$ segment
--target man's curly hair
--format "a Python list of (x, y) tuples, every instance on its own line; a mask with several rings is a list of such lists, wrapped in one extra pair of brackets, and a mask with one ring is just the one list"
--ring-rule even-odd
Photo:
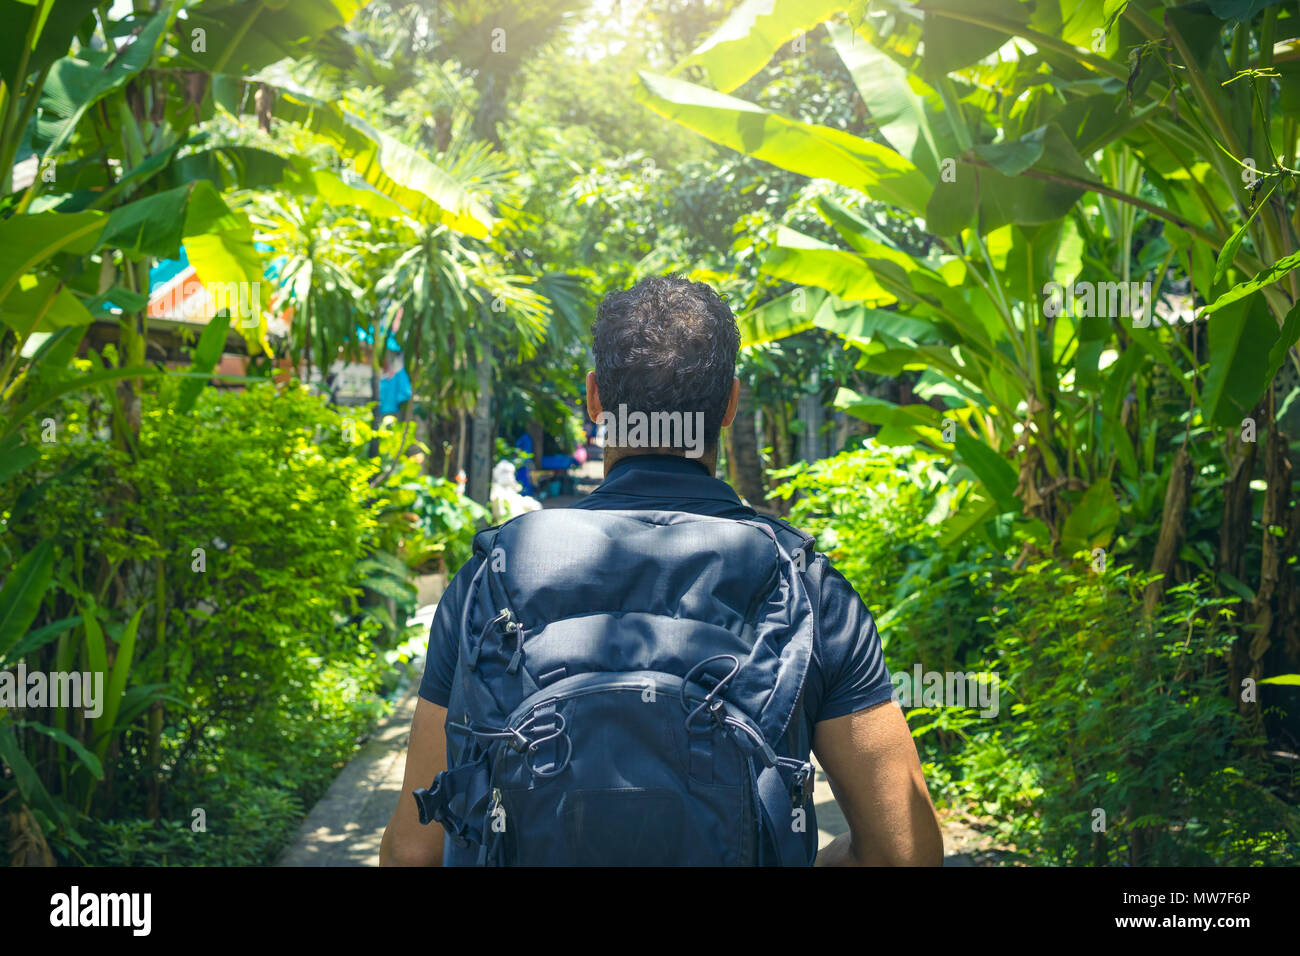
[(716, 448), (734, 377), (740, 337), (733, 312), (710, 286), (675, 276), (645, 278), (629, 289), (610, 293), (600, 304), (593, 327), (596, 384), (603, 409), (615, 414), (622, 403), (629, 412), (703, 412), (703, 444), (710, 452)]

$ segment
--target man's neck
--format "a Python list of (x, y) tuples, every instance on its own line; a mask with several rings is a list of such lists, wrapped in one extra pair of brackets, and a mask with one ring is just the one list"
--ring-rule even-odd
[(697, 462), (706, 468), (710, 476), (715, 476), (717, 471), (717, 449), (710, 451), (706, 450), (699, 458), (688, 458), (684, 453), (677, 451), (626, 449), (618, 449), (606, 448), (604, 458), (604, 474), (607, 478), (611, 470), (618, 462), (646, 455), (667, 455)]

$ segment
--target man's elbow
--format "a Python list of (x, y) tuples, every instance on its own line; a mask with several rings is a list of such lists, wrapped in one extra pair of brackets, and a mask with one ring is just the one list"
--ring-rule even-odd
[(419, 842), (399, 839), (393, 835), (391, 823), (381, 840), (380, 857), (380, 865), (388, 867), (428, 867), (441, 865), (441, 853), (435, 848)]
[(931, 816), (930, 820), (921, 820), (911, 829), (910, 836), (899, 839), (869, 839), (859, 840), (851, 838), (848, 849), (849, 855), (856, 864), (862, 866), (885, 866), (916, 867), (943, 866), (944, 850), (942, 835), (936, 819)]
[(943, 836), (932, 810), (927, 819), (920, 823), (912, 841), (904, 858), (894, 865), (926, 867), (943, 865), (944, 857)]

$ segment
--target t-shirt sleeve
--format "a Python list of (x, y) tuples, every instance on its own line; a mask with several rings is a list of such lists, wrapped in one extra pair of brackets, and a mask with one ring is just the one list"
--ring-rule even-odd
[(424, 672), (419, 691), (419, 696), (442, 707), (448, 707), (459, 650), (459, 631), (462, 608), (476, 567), (480, 559), (474, 558), (459, 570), (438, 603), (431, 628)]
[(873, 616), (853, 587), (842, 574), (828, 565), (823, 575), (820, 600), (819, 636), (826, 691), (817, 720), (825, 720), (850, 714), (890, 700), (893, 694), (893, 688)]

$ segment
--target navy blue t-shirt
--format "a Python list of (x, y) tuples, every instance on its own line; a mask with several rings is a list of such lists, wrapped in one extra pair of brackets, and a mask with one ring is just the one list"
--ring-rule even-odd
[[(819, 553), (805, 575), (820, 561), (824, 564), (819, 595), (811, 595), (818, 605), (813, 656), (804, 689), (805, 725), (809, 729), (820, 721), (847, 715), (890, 700), (893, 689), (873, 617), (850, 583)], [(713, 517), (752, 518), (755, 512), (744, 505), (727, 483), (712, 476), (700, 462), (679, 456), (653, 454), (626, 456), (614, 464), (604, 482), (591, 494), (571, 506), (585, 509), (678, 511)], [(448, 706), (459, 647), (457, 630), (466, 592), (480, 559), (474, 558), (459, 570), (438, 605), (432, 625), (420, 696), (442, 707)]]

